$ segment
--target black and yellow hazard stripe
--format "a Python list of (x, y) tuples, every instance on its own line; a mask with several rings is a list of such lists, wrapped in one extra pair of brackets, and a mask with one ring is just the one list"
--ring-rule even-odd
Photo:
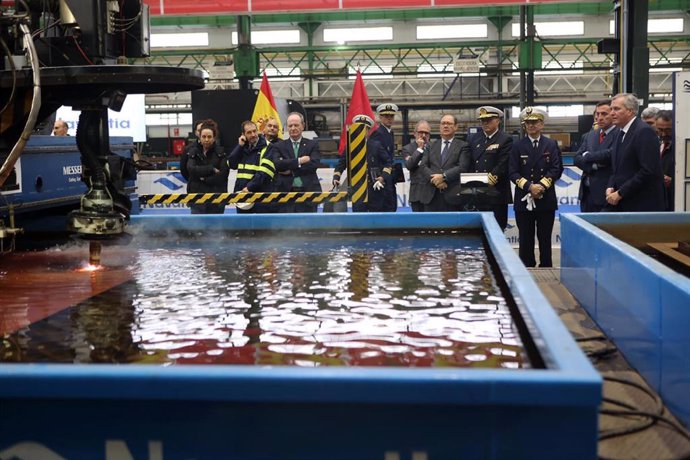
[(352, 203), (365, 203), (368, 201), (367, 186), (367, 176), (366, 172), (367, 168), (366, 149), (366, 134), (368, 127), (362, 123), (354, 123), (349, 128), (349, 141), (348, 150), (349, 160), (348, 164), (349, 168), (348, 173), (352, 190)]
[(187, 205), (212, 203), (217, 204), (251, 203), (272, 204), (297, 203), (316, 203), (337, 202), (347, 200), (347, 192), (342, 192), (262, 192), (244, 193), (240, 192), (234, 193), (201, 193), (179, 194), (165, 194), (143, 195), (139, 197), (141, 203), (149, 205), (164, 204), (183, 204)]

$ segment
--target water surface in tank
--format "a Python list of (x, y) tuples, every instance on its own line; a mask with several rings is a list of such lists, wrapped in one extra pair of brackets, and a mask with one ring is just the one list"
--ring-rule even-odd
[(529, 368), (529, 364), (505, 299), (499, 289), (480, 235), (292, 235), (287, 231), (280, 237), (237, 236), (158, 242), (137, 239), (127, 247), (104, 247), (101, 269), (90, 271), (85, 265), (89, 253), (87, 244), (69, 244), (43, 251), (12, 254), (0, 259), (0, 361), (15, 362), (197, 364), (237, 364), (319, 366), (384, 366)]

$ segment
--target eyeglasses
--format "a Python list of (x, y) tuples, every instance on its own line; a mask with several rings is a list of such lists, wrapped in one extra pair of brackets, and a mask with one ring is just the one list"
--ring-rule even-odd
[(417, 134), (422, 135), (429, 135), (432, 133), (425, 131), (417, 131)]

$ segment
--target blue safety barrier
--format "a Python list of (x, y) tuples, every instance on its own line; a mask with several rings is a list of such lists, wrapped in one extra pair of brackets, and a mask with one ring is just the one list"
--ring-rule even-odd
[(687, 351), (690, 347), (690, 280), (632, 246), (614, 237), (598, 226), (618, 226), (631, 228), (636, 225), (643, 225), (649, 230), (650, 225), (665, 226), (690, 225), (690, 213), (604, 213), (600, 214), (561, 214), (561, 280), (628, 360), (657, 392), (677, 417), (690, 425), (690, 362)]

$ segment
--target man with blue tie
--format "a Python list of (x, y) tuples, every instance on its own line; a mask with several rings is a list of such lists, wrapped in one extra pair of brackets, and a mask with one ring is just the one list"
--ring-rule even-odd
[[(389, 157), (391, 165), (395, 163), (395, 141), (392, 129), (395, 118), (398, 111), (398, 105), (391, 103), (385, 103), (379, 105), (376, 110), (379, 120), (379, 126), (370, 134), (370, 138), (383, 146)], [(385, 188), (382, 192), (384, 196), (384, 203), (383, 212), (395, 212), (397, 209), (397, 194), (395, 185), (402, 173), (402, 165), (394, 166), (393, 174), (386, 180)]]
[(660, 156), (660, 144), (657, 135), (651, 127), (637, 116), (639, 108), (639, 101), (635, 95), (628, 93), (621, 93), (613, 97), (611, 105), (613, 122), (620, 130), (612, 154), (612, 172), (606, 192), (607, 210), (625, 212), (646, 212), (663, 211), (665, 207), (663, 179)]
[(460, 158), (470, 154), (468, 143), (455, 138), (458, 127), (456, 116), (449, 114), (442, 115), (439, 129), (441, 137), (432, 144), (429, 154), (422, 157), (421, 166), (423, 173), (431, 187), (426, 187), (420, 190), (419, 201), (424, 204), (424, 212), (437, 212), (460, 211), (459, 206), (452, 204), (453, 198), (447, 200), (447, 196), (458, 195), (460, 184), (460, 175), (461, 171)]
[(594, 114), (594, 120), (597, 127), (584, 136), (582, 143), (574, 158), (574, 164), (583, 171), (580, 184), (579, 195), (581, 212), (600, 212), (606, 205), (606, 190), (611, 173), (611, 155), (618, 133), (618, 129), (613, 123), (610, 100), (604, 100), (597, 103)]
[[(305, 127), (303, 115), (298, 112), (293, 112), (288, 115), (286, 122), (289, 137), (282, 141), (278, 141), (274, 144), (278, 150), (278, 157), (276, 165), (277, 173), (276, 177), (275, 192), (321, 192), (322, 190), (316, 171), (320, 160), (320, 151), (316, 141), (303, 138), (302, 134)], [(280, 207), (279, 212), (289, 213), (298, 212), (307, 212), (312, 213), (317, 212), (317, 204), (311, 203), (287, 203)]]
[(515, 185), (514, 207), (516, 222), (519, 232), (519, 255), (526, 267), (536, 267), (536, 262), (534, 250), (535, 240), (535, 225), (539, 248), (540, 267), (552, 267), (551, 237), (558, 203), (554, 185), (563, 172), (561, 153), (556, 142), (541, 134), (547, 117), (546, 112), (536, 107), (527, 107), (521, 112), (520, 117), (527, 135), (513, 144), (509, 162), (509, 178)]

